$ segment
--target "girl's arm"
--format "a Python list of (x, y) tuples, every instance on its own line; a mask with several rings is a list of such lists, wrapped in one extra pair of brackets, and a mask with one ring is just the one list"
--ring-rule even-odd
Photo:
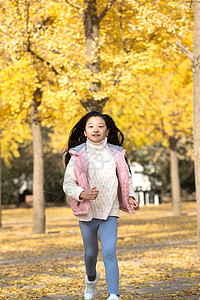
[(75, 158), (76, 157), (72, 156), (69, 162), (65, 171), (63, 186), (63, 189), (64, 191), (68, 196), (73, 198), (81, 202), (85, 199), (80, 199), (80, 194), (85, 190), (76, 184), (76, 177), (74, 171)]
[(137, 194), (135, 193), (133, 187), (132, 176), (128, 168), (128, 166), (127, 166), (129, 178), (129, 204), (132, 206), (133, 210), (137, 210), (141, 207), (139, 207), (138, 198)]

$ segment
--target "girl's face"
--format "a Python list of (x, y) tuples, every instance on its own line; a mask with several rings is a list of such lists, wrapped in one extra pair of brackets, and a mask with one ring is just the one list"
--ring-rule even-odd
[(93, 142), (96, 143), (98, 143), (105, 139), (105, 138), (108, 134), (109, 130), (107, 128), (105, 121), (101, 117), (97, 116), (93, 117), (90, 117), (87, 122), (85, 128), (85, 133), (88, 139)]

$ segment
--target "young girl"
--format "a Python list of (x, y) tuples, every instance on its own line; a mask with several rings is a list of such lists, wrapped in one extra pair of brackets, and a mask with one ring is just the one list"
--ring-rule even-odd
[(101, 243), (102, 251), (109, 297), (107, 300), (115, 300), (119, 299), (119, 277), (118, 264), (116, 254), (117, 232), (117, 218), (119, 218), (119, 209), (132, 214), (134, 210), (139, 210), (139, 203), (135, 200), (136, 196), (133, 190), (128, 163), (125, 157), (125, 151), (122, 147), (124, 139), (123, 135), (110, 116), (93, 111), (87, 114), (75, 125), (70, 134), (68, 145), (65, 158), (66, 168), (63, 186), (64, 191), (70, 198), (71, 207), (79, 222), (85, 250), (85, 260), (86, 274), (85, 278), (86, 286), (84, 295), (86, 300), (92, 300), (96, 297), (98, 279), (100, 275), (96, 268), (98, 252), (98, 231)]

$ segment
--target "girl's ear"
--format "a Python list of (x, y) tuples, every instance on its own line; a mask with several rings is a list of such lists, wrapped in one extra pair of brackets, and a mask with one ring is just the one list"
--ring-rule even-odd
[(109, 128), (106, 133), (106, 137), (107, 137), (109, 133)]
[(87, 137), (85, 130), (84, 133), (85, 137)]

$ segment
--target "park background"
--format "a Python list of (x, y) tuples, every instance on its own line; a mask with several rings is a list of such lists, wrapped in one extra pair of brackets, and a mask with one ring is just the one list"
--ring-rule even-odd
[[(1, 1), (0, 12), (1, 16), (0, 27), (0, 66), (1, 178), (0, 220), (3, 245), (3, 259), (8, 256), (8, 261), (3, 260), (3, 264), (12, 263), (9, 259), (18, 258), (20, 263), (24, 256), (36, 257), (36, 253), (28, 248), (28, 241), (47, 239), (45, 235), (54, 219), (66, 213), (61, 228), (76, 227), (75, 223), (64, 223), (71, 218), (69, 210), (64, 207), (66, 199), (62, 189), (64, 169), (62, 154), (69, 133), (74, 124), (88, 111), (97, 110), (111, 115), (125, 136), (125, 147), (128, 151), (128, 158), (131, 163), (136, 162), (143, 166), (144, 174), (148, 175), (154, 188), (159, 189), (164, 203), (158, 207), (144, 208), (144, 212), (134, 218), (127, 217), (127, 230), (139, 219), (133, 230), (140, 232), (142, 222), (148, 225), (143, 227), (145, 232), (151, 223), (150, 219), (155, 217), (158, 227), (162, 225), (167, 230), (184, 233), (183, 219), (190, 229), (186, 234), (175, 234), (179, 247), (172, 248), (172, 258), (185, 254), (180, 249), (184, 243), (188, 256), (187, 277), (200, 278), (197, 269), (197, 244), (200, 230), (195, 225), (197, 214), (195, 198), (199, 204), (198, 183), (195, 190), (194, 161), (198, 172), (198, 163), (199, 147), (194, 148), (198, 143), (199, 93), (198, 65), (200, 46), (200, 4), (196, 1), (181, 2), (159, 1), (144, 2), (127, 0), (93, 1), (86, 0), (34, 1), (24, 0), (10, 1)], [(21, 286), (28, 286), (15, 274), (7, 273), (8, 279), (16, 275), (16, 282), (9, 284), (4, 281), (3, 297), (26, 297), (30, 292), (30, 286), (17, 296)], [(29, 192), (33, 195), (33, 208), (27, 209), (19, 200), (19, 192), (24, 182), (28, 183)], [(56, 251), (53, 245), (58, 238), (67, 250), (64, 232), (55, 225), (56, 239), (52, 241), (51, 247)], [(131, 247), (138, 244), (140, 256), (144, 245), (131, 235), (129, 249), (125, 248), (132, 258)], [(185, 293), (197, 297), (199, 289), (197, 283), (193, 283)], [(158, 244), (159, 229), (155, 235), (150, 230), (152, 237), (151, 243), (146, 239), (145, 245)], [(23, 253), (18, 252), (20, 247), (15, 241), (16, 237), (21, 242), (27, 240)], [(42, 297), (41, 291), (48, 292), (47, 287), (43, 286), (36, 294), (28, 297)], [(33, 247), (49, 252), (49, 245), (40, 246), (41, 241)], [(67, 291), (71, 283), (76, 285), (77, 281), (66, 280)], [(173, 238), (162, 245), (174, 243)], [(71, 236), (72, 248), (76, 241)], [(143, 277), (138, 284), (144, 285)], [(123, 299), (132, 299), (132, 294)], [(24, 268), (24, 274), (31, 277)], [(174, 298), (177, 291), (171, 291)], [(48, 217), (48, 212), (52, 217), (52, 222)], [(149, 270), (148, 282), (152, 274)], [(146, 214), (151, 217), (145, 221)], [(38, 279), (37, 271), (33, 277)], [(163, 274), (167, 273), (163, 266)], [(184, 269), (180, 276), (184, 277)], [(14, 246), (10, 247), (11, 239)], [(129, 284), (126, 278), (125, 285)], [(132, 269), (129, 274), (134, 274)]]

